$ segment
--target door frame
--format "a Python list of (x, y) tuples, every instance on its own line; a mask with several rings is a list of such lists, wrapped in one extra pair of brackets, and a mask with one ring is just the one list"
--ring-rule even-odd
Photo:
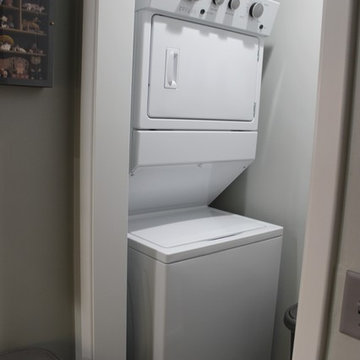
[[(84, 7), (80, 148), (80, 234), (79, 271), (76, 275), (79, 285), (75, 292), (76, 352), (78, 360), (126, 360), (126, 314), (128, 174), (133, 35), (135, 0), (85, 0)], [(349, 87), (348, 75), (351, 46), (354, 0), (324, 0), (317, 114), (309, 204), (294, 354), (294, 360), (321, 360), (326, 338), (326, 323), (335, 244), (338, 235), (339, 215), (343, 185), (344, 159), (346, 143), (348, 95)], [(117, 29), (116, 45), (112, 38), (113, 29)]]
[(128, 189), (129, 143), (131, 101), (133, 37), (135, 0), (85, 0), (83, 4), (83, 34), (80, 133), (80, 152), (79, 211), (79, 255), (75, 255), (75, 268), (79, 270), (75, 275), (75, 284), (79, 284), (75, 290), (75, 316), (76, 360), (126, 360), (127, 255)]
[(348, 133), (352, 89), (353, 57), (355, 45), (357, 6), (356, 1), (352, 0), (337, 1), (331, 0), (324, 0), (319, 73), (317, 111), (315, 130), (312, 169), (310, 184), (310, 197), (308, 209), (298, 311), (293, 360), (323, 360), (325, 355), (327, 338), (328, 318), (335, 264), (342, 214)]

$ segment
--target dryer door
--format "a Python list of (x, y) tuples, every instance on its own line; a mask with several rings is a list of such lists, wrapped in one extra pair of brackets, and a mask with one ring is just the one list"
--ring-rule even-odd
[(258, 99), (260, 88), (261, 64), (259, 60), (260, 40), (255, 37), (162, 16), (156, 15), (152, 19), (151, 57), (149, 75), (148, 116), (152, 118), (200, 120), (209, 120), (252, 121), (255, 116), (255, 104)]

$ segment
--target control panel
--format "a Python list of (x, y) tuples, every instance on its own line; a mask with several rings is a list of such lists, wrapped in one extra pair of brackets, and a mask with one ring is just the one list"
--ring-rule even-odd
[(204, 23), (210, 23), (227, 28), (256, 34), (260, 36), (269, 36), (273, 27), (279, 6), (279, 2), (274, 0), (164, 0), (136, 0), (136, 10), (150, 9), (157, 13), (172, 14), (182, 18), (192, 18)]

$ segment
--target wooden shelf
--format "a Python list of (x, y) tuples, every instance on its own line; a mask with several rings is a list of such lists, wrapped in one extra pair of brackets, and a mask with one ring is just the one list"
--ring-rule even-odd
[(0, 33), (4, 31), (6, 32), (15, 33), (25, 34), (30, 35), (43, 36), (47, 36), (47, 34), (45, 33), (41, 33), (30, 31), (26, 31), (18, 29), (4, 28), (0, 28)]
[(33, 15), (38, 16), (45, 16), (45, 17), (49, 14), (45, 13), (41, 13), (33, 11), (25, 10), (27, 9), (22, 9), (23, 14), (24, 13)]
[(0, 54), (3, 53), (8, 54), (12, 54), (20, 56), (34, 56), (45, 57), (48, 55), (46, 54), (41, 54), (25, 52), (14, 51), (10, 51), (2, 50), (0, 48)]
[(21, 8), (13, 6), (12, 7), (4, 5), (0, 5), (0, 12), (1, 10), (2, 9), (7, 10), (18, 11), (20, 10), (24, 13), (33, 15), (38, 16), (47, 16), (48, 14), (44, 12), (39, 12), (28, 10), (27, 10), (23, 8), (19, 9)]
[(18, 7), (14, 7), (13, 5), (13, 7), (2, 5), (0, 5), (0, 11), (1, 9), (10, 10), (18, 11), (21, 9)]
[(23, 86), (42, 87), (48, 87), (51, 85), (44, 85), (44, 80), (35, 80), (28, 78), (30, 79), (21, 79), (9, 77), (7, 78), (0, 78), (0, 85), (14, 85)]

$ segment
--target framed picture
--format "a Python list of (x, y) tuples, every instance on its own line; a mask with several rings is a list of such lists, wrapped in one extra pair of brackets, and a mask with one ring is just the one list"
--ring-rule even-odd
[(51, 87), (53, 78), (53, 25), (54, 25), (52, 0), (0, 0), (0, 84), (45, 87)]

